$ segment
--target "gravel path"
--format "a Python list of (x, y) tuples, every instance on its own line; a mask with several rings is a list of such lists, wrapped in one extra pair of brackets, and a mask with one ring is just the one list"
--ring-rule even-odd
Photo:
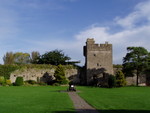
[(99, 113), (96, 109), (91, 106), (86, 102), (75, 92), (68, 92), (68, 93), (70, 97), (73, 102), (75, 108), (77, 112), (78, 113)]

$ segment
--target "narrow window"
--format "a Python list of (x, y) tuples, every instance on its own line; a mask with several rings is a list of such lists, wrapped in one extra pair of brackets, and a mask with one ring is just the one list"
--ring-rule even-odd
[(97, 66), (99, 66), (99, 63), (97, 63)]

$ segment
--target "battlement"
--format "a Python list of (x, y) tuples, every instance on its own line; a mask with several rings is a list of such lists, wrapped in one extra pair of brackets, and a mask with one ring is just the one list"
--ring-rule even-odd
[[(97, 76), (101, 76), (106, 75), (103, 73), (113, 74), (112, 56), (112, 44), (110, 44), (107, 42), (106, 42), (103, 44), (96, 44), (93, 38), (88, 38), (86, 42), (86, 46), (85, 44), (84, 49), (85, 62), (86, 74), (85, 79), (87, 84), (90, 84), (91, 81), (93, 84), (94, 79), (93, 79), (95, 75)], [(103, 72), (99, 71), (103, 69), (104, 70)], [(98, 73), (95, 73), (97, 72), (92, 70), (97, 70)]]
[(96, 44), (93, 38), (88, 38), (86, 44), (88, 50), (91, 51), (108, 51), (112, 50), (112, 44), (110, 44), (107, 42), (104, 43), (106, 44)]

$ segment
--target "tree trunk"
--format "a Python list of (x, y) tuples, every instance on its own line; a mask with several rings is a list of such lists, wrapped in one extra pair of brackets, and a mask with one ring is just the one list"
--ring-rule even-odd
[(139, 76), (140, 74), (138, 70), (137, 71), (137, 75), (136, 86), (138, 86), (138, 82)]

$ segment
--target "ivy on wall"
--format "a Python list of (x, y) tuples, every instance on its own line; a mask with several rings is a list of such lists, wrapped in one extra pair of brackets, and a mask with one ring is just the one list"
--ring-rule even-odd
[[(8, 79), (10, 78), (10, 74), (15, 71), (17, 70), (26, 69), (34, 69), (32, 68), (37, 69), (56, 69), (57, 66), (45, 64), (31, 64), (19, 65), (15, 64), (17, 65), (0, 65), (0, 76), (4, 76), (7, 80)], [(74, 66), (70, 65), (64, 65), (64, 67), (63, 65), (64, 69), (71, 69), (76, 68)]]
[(20, 66), (16, 65), (0, 65), (0, 76), (3, 76), (7, 79), (9, 79), (11, 73), (16, 70), (20, 68)]

